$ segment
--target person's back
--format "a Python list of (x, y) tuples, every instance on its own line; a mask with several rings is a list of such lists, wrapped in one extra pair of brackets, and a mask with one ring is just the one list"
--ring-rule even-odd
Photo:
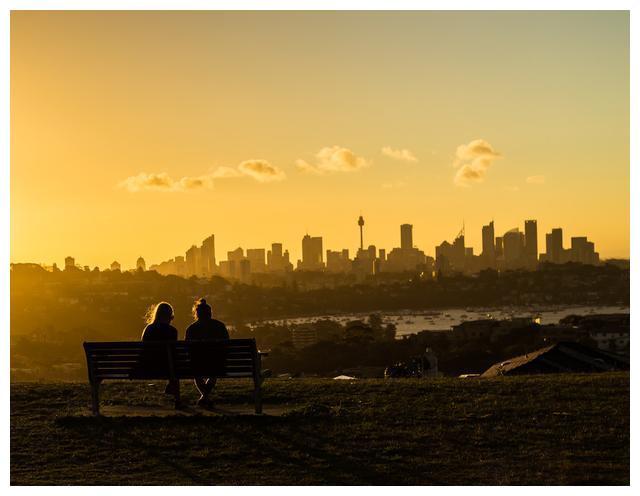
[(142, 336), (142, 341), (146, 342), (149, 341), (176, 341), (178, 338), (178, 332), (176, 328), (169, 324), (164, 322), (152, 322), (145, 327)]
[(185, 340), (189, 341), (192, 340), (222, 340), (229, 339), (229, 333), (224, 323), (218, 320), (212, 318), (196, 320), (186, 329)]
[[(144, 330), (141, 338), (143, 342), (168, 341), (177, 341), (178, 337), (178, 332), (176, 328), (171, 325), (174, 315), (173, 309), (169, 303), (162, 302), (150, 308), (147, 317), (147, 325)], [(163, 373), (167, 370), (167, 354), (165, 349), (159, 349), (155, 346), (151, 346), (144, 350), (141, 362), (146, 371), (158, 374)], [(174, 395), (176, 408), (181, 407), (180, 396), (179, 380), (175, 379), (170, 379), (165, 389), (165, 393)]]
[[(187, 329), (185, 335), (185, 341), (204, 341), (229, 340), (229, 334), (225, 325), (220, 321), (212, 318), (212, 309), (207, 303), (205, 299), (201, 299), (193, 306), (193, 314), (196, 319)], [(212, 350), (204, 343), (191, 347), (191, 356), (195, 363), (207, 363), (209, 368), (212, 363), (217, 363), (220, 367), (224, 367), (225, 357), (225, 350), (216, 346), (216, 350)], [(197, 405), (204, 406), (211, 406), (211, 402), (208, 398), (209, 394), (213, 391), (216, 383), (216, 377), (206, 377), (207, 373), (203, 371), (202, 375), (198, 375), (194, 380), (196, 386), (201, 395)]]

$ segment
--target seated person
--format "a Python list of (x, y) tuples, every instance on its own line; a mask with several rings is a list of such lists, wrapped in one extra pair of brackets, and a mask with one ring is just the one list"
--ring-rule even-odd
[[(177, 341), (178, 337), (178, 332), (176, 328), (171, 325), (174, 315), (173, 309), (169, 303), (162, 302), (150, 308), (147, 314), (147, 325), (143, 331), (142, 338), (142, 342), (159, 341)], [(169, 381), (165, 389), (165, 394), (170, 394), (174, 395), (176, 408), (181, 406), (180, 399), (179, 380), (174, 379)], [(156, 353), (150, 353), (146, 358), (151, 362), (158, 359), (161, 355), (156, 355)], [(161, 352), (166, 356), (166, 350)]]
[[(196, 320), (187, 328), (185, 336), (185, 341), (200, 341), (223, 340), (229, 339), (229, 334), (224, 323), (218, 320), (212, 318), (212, 309), (205, 299), (201, 299), (196, 301), (193, 307), (193, 315)], [(197, 377), (194, 381), (197, 388), (201, 395), (197, 403), (200, 406), (211, 406), (212, 402), (208, 398), (209, 394), (213, 391), (216, 383), (216, 377)]]

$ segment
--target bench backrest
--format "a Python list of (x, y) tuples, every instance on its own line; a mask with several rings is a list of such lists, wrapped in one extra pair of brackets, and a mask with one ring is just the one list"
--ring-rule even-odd
[(87, 342), (83, 344), (86, 355), (90, 382), (106, 379), (167, 379), (171, 378), (186, 379), (197, 377), (215, 377), (220, 378), (243, 377), (254, 377), (260, 374), (257, 347), (254, 339), (233, 339), (224, 341), (130, 342)]

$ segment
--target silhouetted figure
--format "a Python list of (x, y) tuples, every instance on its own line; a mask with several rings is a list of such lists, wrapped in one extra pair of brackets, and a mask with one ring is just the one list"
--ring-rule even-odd
[[(225, 340), (229, 339), (229, 334), (224, 323), (218, 320), (212, 318), (212, 309), (204, 298), (196, 301), (192, 309), (195, 321), (186, 329), (185, 340), (190, 341), (204, 341)], [(212, 402), (208, 397), (215, 387), (216, 381), (216, 377), (196, 377), (194, 380), (196, 386), (201, 395), (197, 403), (200, 406), (211, 406)], [(225, 358), (224, 356), (208, 356), (209, 360), (217, 360), (222, 362)], [(192, 353), (197, 352), (197, 347), (192, 347)]]
[[(151, 308), (147, 314), (147, 325), (142, 334), (142, 341), (146, 342), (161, 341), (177, 341), (178, 337), (178, 332), (176, 328), (171, 325), (174, 315), (173, 309), (169, 303), (161, 302)], [(170, 379), (165, 389), (165, 394), (170, 394), (174, 395), (176, 408), (181, 407), (179, 380), (175, 379)], [(166, 350), (154, 350), (154, 353), (150, 354), (148, 359), (155, 355), (155, 359), (161, 359), (164, 352), (164, 360), (166, 360)]]

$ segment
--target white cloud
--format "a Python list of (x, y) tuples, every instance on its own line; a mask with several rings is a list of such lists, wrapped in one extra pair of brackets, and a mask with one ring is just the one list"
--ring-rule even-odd
[(213, 181), (211, 175), (195, 176), (185, 176), (178, 180), (175, 180), (165, 173), (148, 173), (142, 172), (135, 176), (131, 176), (119, 183), (119, 187), (133, 193), (143, 191), (179, 192), (184, 191), (200, 189), (211, 189), (213, 186)]
[(358, 170), (369, 166), (371, 164), (365, 159), (357, 155), (349, 149), (335, 145), (334, 146), (322, 148), (316, 155), (316, 163), (312, 164), (300, 159), (296, 161), (296, 166), (300, 171), (318, 174), (322, 174), (330, 172), (349, 172)]
[(218, 166), (210, 175), (214, 178), (232, 178), (241, 177), (242, 173), (237, 169), (232, 167), (224, 166)]
[(531, 184), (539, 185), (545, 183), (545, 176), (543, 175), (535, 175), (533, 176), (528, 176), (526, 179), (526, 183)]
[(454, 177), (454, 183), (459, 186), (469, 186), (474, 182), (482, 182), (494, 161), (502, 157), (486, 140), (478, 139), (457, 147), (453, 167), (458, 169)]
[(241, 163), (236, 168), (224, 166), (218, 167), (210, 173), (198, 176), (184, 176), (176, 181), (166, 173), (149, 173), (143, 172), (125, 179), (118, 184), (119, 187), (133, 193), (144, 191), (179, 192), (184, 192), (202, 189), (212, 189), (214, 185), (214, 180), (244, 177), (249, 177), (259, 182), (269, 182), (285, 180), (286, 175), (282, 169), (264, 160), (248, 160)]
[(247, 160), (238, 165), (238, 169), (241, 173), (250, 177), (260, 182), (266, 182), (281, 181), (286, 178), (286, 174), (279, 168), (264, 160)]
[(381, 150), (383, 154), (395, 160), (410, 162), (414, 163), (418, 161), (417, 157), (408, 149), (394, 149), (389, 146), (385, 146)]

